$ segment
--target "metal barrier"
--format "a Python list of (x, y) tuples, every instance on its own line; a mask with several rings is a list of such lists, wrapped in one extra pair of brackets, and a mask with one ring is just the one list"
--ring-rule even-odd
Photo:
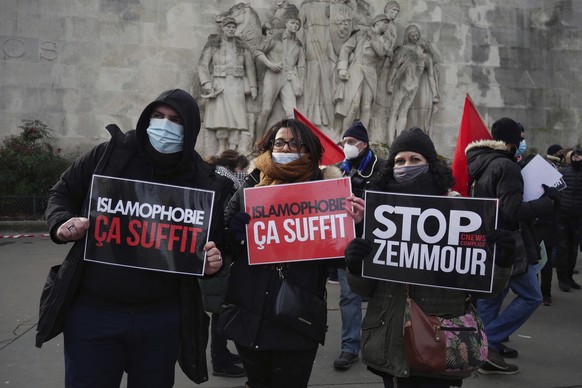
[(13, 220), (36, 220), (44, 218), (44, 213), (47, 206), (48, 196), (40, 196), (36, 195), (24, 196), (4, 196), (0, 195), (0, 220), (4, 221)]

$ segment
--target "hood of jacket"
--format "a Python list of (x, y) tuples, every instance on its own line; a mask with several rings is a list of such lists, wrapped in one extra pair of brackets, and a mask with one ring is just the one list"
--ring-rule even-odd
[(478, 180), (491, 162), (495, 159), (500, 158), (505, 158), (514, 161), (511, 152), (507, 151), (506, 143), (502, 141), (490, 140), (480, 140), (471, 143), (466, 147), (465, 152), (467, 160), (469, 176), (474, 179)]
[(194, 154), (194, 149), (198, 135), (200, 131), (201, 123), (199, 108), (197, 102), (190, 94), (183, 90), (179, 89), (172, 89), (162, 93), (144, 109), (139, 118), (136, 128), (136, 134), (137, 140), (140, 145), (146, 144), (149, 140), (147, 133), (152, 113), (155, 107), (164, 104), (169, 106), (175, 110), (181, 117), (184, 123), (184, 145), (181, 160), (185, 163), (191, 160)]

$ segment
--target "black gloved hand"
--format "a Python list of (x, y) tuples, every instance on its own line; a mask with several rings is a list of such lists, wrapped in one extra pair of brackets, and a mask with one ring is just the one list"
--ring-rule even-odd
[(514, 252), (515, 254), (516, 244), (515, 240), (510, 231), (500, 229), (495, 229), (486, 235), (486, 241), (488, 246), (492, 249), (495, 244), (497, 248), (496, 253), (496, 264), (501, 267), (508, 268), (514, 264), (515, 260)]
[(367, 240), (359, 238), (354, 238), (348, 245), (345, 249), (344, 253), (347, 269), (353, 274), (357, 275), (361, 275), (362, 267), (362, 263), (365, 257), (367, 257), (372, 251), (372, 247), (371, 243)]
[(547, 198), (551, 199), (554, 203), (554, 209), (558, 208), (560, 201), (560, 193), (556, 188), (550, 187), (544, 184), (542, 184), (542, 186), (544, 190), (544, 194)]
[(233, 239), (242, 243), (242, 242), (246, 241), (246, 231), (245, 227), (249, 224), (251, 218), (249, 214), (243, 211), (242, 211), (233, 215), (231, 219), (230, 225), (228, 229)]

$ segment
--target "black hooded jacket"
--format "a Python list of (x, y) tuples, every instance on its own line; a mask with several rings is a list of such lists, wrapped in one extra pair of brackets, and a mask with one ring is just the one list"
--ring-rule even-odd
[[(72, 217), (86, 215), (92, 175), (95, 174), (209, 190), (215, 193), (209, 240), (221, 245), (221, 232), (224, 228), (223, 205), (233, 183), (226, 178), (215, 175), (214, 170), (203, 161), (194, 148), (200, 129), (199, 107), (193, 97), (184, 91), (177, 89), (164, 92), (145, 108), (138, 121), (136, 130), (123, 133), (115, 124), (107, 127), (112, 137), (110, 141), (100, 144), (74, 162), (51, 190), (46, 215), (51, 237), (57, 244), (56, 232), (63, 223)], [(42, 294), (36, 343), (38, 347), (61, 332), (67, 311), (72, 301), (76, 299), (94, 306), (117, 311), (151, 310), (170, 305), (181, 305), (181, 344), (179, 362), (187, 376), (198, 383), (208, 380), (205, 355), (208, 321), (203, 311), (198, 283), (196, 277), (99, 264), (82, 260), (85, 238), (75, 242), (62, 265), (53, 267)], [(147, 130), (153, 109), (161, 104), (171, 106), (181, 117), (184, 123), (184, 150), (174, 154), (161, 154), (154, 150), (149, 141)]]
[(495, 198), (499, 200), (498, 228), (512, 231), (521, 228), (527, 252), (529, 263), (536, 263), (539, 259), (539, 252), (531, 224), (537, 217), (549, 217), (554, 213), (553, 201), (545, 197), (523, 203), (524, 183), (520, 168), (507, 148), (504, 142), (492, 140), (481, 140), (470, 144), (466, 149), (469, 176), (474, 180), (473, 197), (490, 198)]

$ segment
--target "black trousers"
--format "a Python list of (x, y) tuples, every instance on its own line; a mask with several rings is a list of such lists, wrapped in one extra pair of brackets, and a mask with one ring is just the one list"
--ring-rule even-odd
[(161, 311), (122, 313), (103, 310), (77, 302), (70, 307), (64, 329), (65, 372), (65, 388), (119, 388), (124, 371), (128, 376), (128, 388), (169, 388), (174, 386), (174, 372), (179, 349), (180, 311), (178, 306)]
[(219, 313), (212, 313), (211, 320), (211, 345), (210, 343), (211, 351), (211, 357), (212, 363), (214, 367), (223, 367), (228, 364), (232, 363), (232, 360), (230, 358), (230, 352), (227, 347), (227, 339), (222, 329), (218, 324), (219, 317)]
[(548, 258), (548, 260), (540, 272), (541, 288), (542, 294), (544, 298), (551, 297), (551, 287), (553, 274), (553, 270), (556, 254), (555, 256), (556, 247), (552, 246), (546, 246), (546, 251)]
[(298, 351), (278, 351), (256, 350), (236, 344), (237, 349), (247, 375), (248, 380), (247, 384), (252, 388), (298, 388), (307, 387), (318, 348)]
[(576, 263), (578, 251), (580, 222), (582, 221), (579, 217), (571, 217), (563, 215), (558, 218), (559, 243), (558, 244), (556, 262), (556, 270), (559, 281), (567, 281), (572, 278), (573, 273)]

